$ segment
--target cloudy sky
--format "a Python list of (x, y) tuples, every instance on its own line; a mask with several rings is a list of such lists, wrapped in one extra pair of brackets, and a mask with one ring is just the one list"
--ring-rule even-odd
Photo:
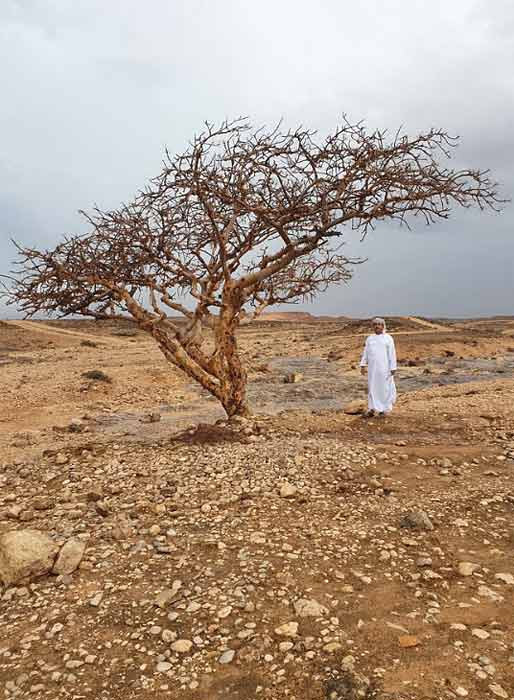
[[(365, 119), (370, 127), (404, 128), (410, 134), (436, 125), (462, 137), (454, 164), (492, 169), (508, 198), (514, 194), (514, 2), (508, 0), (370, 0), (364, 3), (342, 0), (124, 0), (0, 0), (0, 272), (8, 271), (13, 254), (10, 237), (39, 246), (52, 246), (63, 233), (83, 230), (77, 210), (96, 204), (109, 209), (130, 198), (159, 168), (164, 148), (179, 152), (204, 122), (248, 114), (257, 125), (283, 119), (287, 127), (302, 124), (325, 132), (333, 127), (344, 112), (353, 120)], [(315, 312), (359, 316), (401, 314), (466, 316), (514, 313), (514, 204), (499, 215), (465, 211), (427, 230), (420, 222), (410, 231), (384, 225), (362, 243), (350, 240), (350, 252), (369, 257), (348, 287), (332, 289), (309, 309)]]

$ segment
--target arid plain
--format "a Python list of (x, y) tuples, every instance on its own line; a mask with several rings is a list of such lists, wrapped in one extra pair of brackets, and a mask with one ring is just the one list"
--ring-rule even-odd
[(357, 366), (369, 322), (346, 319), (315, 319), (303, 314), (273, 314), (240, 330), (239, 339), (248, 363), (253, 419), (225, 422), (217, 403), (166, 362), (153, 341), (127, 323), (82, 321), (0, 322), (0, 534), (24, 530), (45, 532), (59, 548), (69, 544), (76, 566), (0, 588), (0, 690), (5, 698), (65, 698), (241, 700), (260, 698), (308, 700), (417, 700), (468, 697), (477, 700), (514, 697), (514, 318), (447, 321), (409, 317), (388, 319), (399, 357), (398, 404), (388, 418), (364, 420), (356, 413), (367, 392)]

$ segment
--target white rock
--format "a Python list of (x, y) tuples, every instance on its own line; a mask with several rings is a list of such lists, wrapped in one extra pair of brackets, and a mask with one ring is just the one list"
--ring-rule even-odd
[(514, 585), (514, 575), (513, 575), (509, 573), (499, 573), (495, 575), (495, 579), (496, 579), (508, 585)]
[(157, 665), (156, 669), (158, 673), (165, 673), (169, 671), (172, 667), (172, 664), (168, 662), (159, 662)]
[(221, 664), (228, 664), (232, 662), (235, 656), (235, 651), (231, 649), (230, 649), (226, 651), (219, 657), (218, 662)]

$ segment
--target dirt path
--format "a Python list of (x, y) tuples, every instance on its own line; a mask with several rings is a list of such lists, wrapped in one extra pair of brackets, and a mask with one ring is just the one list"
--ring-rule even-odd
[(18, 321), (11, 320), (4, 323), (27, 331), (31, 331), (47, 335), (47, 334), (71, 336), (81, 340), (87, 340), (100, 344), (126, 348), (126, 341), (97, 335), (93, 334), (89, 334), (78, 331), (53, 327), (44, 323), (32, 321)]
[(433, 330), (437, 330), (446, 332), (450, 331), (452, 332), (456, 329), (450, 328), (452, 327), (445, 326), (431, 322), (425, 320), (418, 317), (406, 316), (405, 319), (414, 323), (418, 323), (420, 325), (429, 328)]

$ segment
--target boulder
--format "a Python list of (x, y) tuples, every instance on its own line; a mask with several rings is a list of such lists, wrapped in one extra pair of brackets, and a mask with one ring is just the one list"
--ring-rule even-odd
[(84, 555), (86, 547), (86, 542), (76, 537), (73, 537), (66, 541), (59, 553), (51, 572), (57, 575), (70, 574), (76, 570), (80, 564)]
[(52, 570), (59, 548), (48, 535), (36, 530), (25, 529), (6, 532), (0, 538), (0, 578), (5, 585), (10, 585), (31, 580), (47, 574)]

